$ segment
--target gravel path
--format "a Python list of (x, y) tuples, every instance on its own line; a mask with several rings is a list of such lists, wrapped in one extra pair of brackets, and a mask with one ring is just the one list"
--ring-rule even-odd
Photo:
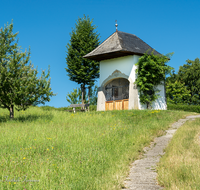
[(178, 128), (182, 125), (188, 120), (193, 120), (196, 118), (200, 118), (200, 115), (194, 115), (192, 116), (188, 116), (184, 119), (181, 119), (177, 122), (173, 124), (172, 125), (170, 129), (166, 130), (166, 135), (159, 137), (155, 138), (154, 142), (153, 143), (152, 142), (150, 147), (146, 148), (145, 149), (145, 153), (142, 159), (138, 160), (137, 160), (132, 164), (129, 175), (124, 183), (126, 188), (123, 189), (133, 190), (137, 189), (138, 190), (151, 190), (164, 189), (158, 185), (156, 179), (157, 175), (156, 170), (156, 166), (159, 161), (161, 156), (164, 154), (164, 150), (166, 147), (169, 141)]

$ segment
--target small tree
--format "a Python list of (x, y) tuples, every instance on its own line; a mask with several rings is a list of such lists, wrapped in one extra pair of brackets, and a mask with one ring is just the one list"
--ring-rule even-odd
[(8, 109), (10, 113), (10, 119), (14, 118), (14, 106), (18, 111), (27, 109), (32, 104), (36, 105), (42, 103), (43, 105), (46, 101), (50, 101), (50, 97), (54, 95), (50, 88), (49, 69), (46, 76), (45, 71), (42, 71), (41, 77), (37, 78), (38, 71), (34, 68), (30, 61), (30, 50), (27, 52), (21, 52), (20, 48), (18, 47), (16, 39), (17, 33), (13, 35), (12, 29), (13, 31), (13, 23), (10, 24), (6, 26), (0, 29), (0, 107)]
[[(81, 90), (80, 88), (76, 89), (78, 88), (74, 89), (73, 90), (73, 91), (67, 94), (66, 98), (69, 103), (72, 104), (80, 104), (82, 99), (81, 94)], [(96, 85), (93, 87), (91, 87), (89, 92), (87, 90), (85, 93), (86, 98), (85, 99), (86, 103), (89, 103), (90, 101), (90, 105), (96, 105), (97, 103), (97, 94), (98, 90), (96, 89), (98, 89)], [(88, 95), (88, 92), (89, 94), (89, 96), (90, 100), (87, 99)]]
[(166, 91), (167, 101), (170, 103), (176, 104), (179, 103), (189, 103), (190, 99), (191, 96), (190, 91), (188, 91), (184, 83), (179, 82), (181, 81), (177, 81), (173, 82), (169, 81), (166, 84)]
[(93, 60), (91, 60), (83, 58), (83, 56), (95, 49), (99, 44), (99, 33), (98, 35), (96, 31), (95, 33), (96, 26), (92, 25), (92, 20), (84, 15), (84, 17), (82, 18), (78, 18), (77, 22), (75, 25), (75, 29), (72, 29), (72, 33), (69, 35), (71, 36), (70, 43), (67, 44), (67, 55), (66, 60), (67, 66), (66, 70), (68, 74), (67, 74), (70, 78), (70, 80), (76, 82), (82, 86), (83, 92), (84, 90), (86, 85), (93, 86), (94, 82), (99, 76), (99, 63)]
[(167, 56), (154, 55), (153, 53), (149, 54), (145, 53), (139, 60), (140, 61), (136, 64), (138, 67), (136, 71), (137, 75), (138, 75), (136, 80), (135, 83), (139, 87), (140, 101), (142, 104), (146, 104), (148, 109), (151, 107), (152, 102), (156, 100), (159, 96), (158, 94), (159, 90), (156, 87), (160, 84), (164, 84), (165, 80), (165, 76), (172, 68), (166, 65), (165, 63), (169, 60)]
[(67, 94), (66, 99), (70, 104), (80, 104), (81, 102), (81, 89), (80, 88), (76, 89), (78, 88), (74, 89), (73, 90), (73, 91)]

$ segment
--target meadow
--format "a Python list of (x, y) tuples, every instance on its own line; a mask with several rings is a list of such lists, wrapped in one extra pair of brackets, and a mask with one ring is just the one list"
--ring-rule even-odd
[(125, 178), (128, 175), (130, 164), (141, 156), (143, 152), (143, 148), (149, 145), (152, 140), (157, 136), (163, 135), (165, 130), (173, 123), (191, 113), (180, 111), (157, 111), (145, 110), (141, 111), (137, 110), (97, 112), (93, 111), (72, 113), (64, 111), (51, 110), (47, 111), (37, 107), (30, 107), (27, 111), (15, 112), (15, 120), (9, 120), (9, 114), (7, 110), (0, 109), (0, 173), (0, 187), (2, 190), (9, 189), (39, 189), (43, 190), (48, 189), (73, 189), (77, 190), (90, 189), (121, 189)]
[(180, 128), (177, 131), (173, 137), (172, 141), (169, 144), (165, 151), (166, 151), (165, 155), (161, 158), (158, 168), (157, 166), (158, 174), (158, 178), (160, 185), (164, 186), (166, 190), (184, 189), (191, 190), (195, 190), (200, 189), (200, 119), (195, 119), (195, 121), (188, 121)]

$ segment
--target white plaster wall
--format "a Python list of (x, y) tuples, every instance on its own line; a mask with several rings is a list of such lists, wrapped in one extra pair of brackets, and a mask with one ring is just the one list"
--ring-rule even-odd
[(161, 91), (158, 93), (160, 96), (157, 100), (153, 102), (152, 107), (152, 108), (158, 110), (156, 109), (165, 110), (167, 109), (167, 106), (165, 100), (165, 94), (164, 85), (158, 85), (157, 88), (157, 89)]
[[(109, 77), (115, 70), (119, 70), (122, 73), (129, 76), (129, 81), (134, 83), (137, 77), (135, 71), (137, 68), (138, 67), (134, 65), (139, 61), (140, 56), (136, 55), (132, 55), (128, 56), (122, 57), (112, 59), (104, 60), (100, 62), (100, 86), (102, 85), (103, 81)], [(164, 85), (159, 85), (156, 87), (160, 90), (159, 94), (160, 96), (152, 105), (152, 109), (159, 109), (163, 110), (167, 109), (166, 103), (165, 100), (165, 96)], [(140, 103), (139, 94), (138, 92), (138, 108), (141, 109), (146, 109), (146, 105), (143, 105)]]
[[(158, 84), (157, 89), (161, 91), (158, 93), (160, 97), (155, 101), (152, 103), (152, 109), (155, 110), (159, 110), (157, 109), (162, 110), (166, 110), (167, 108), (167, 106), (165, 100), (165, 94), (164, 85), (159, 85)], [(141, 103), (139, 98), (139, 94), (138, 96), (139, 104), (139, 109), (147, 109), (147, 106), (142, 104)]]
[(100, 86), (102, 85), (103, 81), (109, 77), (115, 70), (119, 70), (120, 72), (125, 74), (131, 77), (132, 81), (135, 81), (135, 64), (137, 63), (140, 56), (135, 55), (131, 55), (129, 56), (121, 57), (112, 59), (104, 60), (100, 62)]

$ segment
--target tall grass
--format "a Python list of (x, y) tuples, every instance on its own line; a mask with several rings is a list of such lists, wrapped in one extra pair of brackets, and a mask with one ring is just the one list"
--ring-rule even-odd
[(180, 189), (195, 190), (200, 189), (200, 119), (196, 119), (195, 121), (189, 121), (177, 131), (169, 145), (166, 150), (166, 153), (159, 164), (158, 171), (158, 177), (159, 183), (165, 187), (165, 189), (171, 189), (169, 190)]
[(162, 134), (165, 129), (171, 124), (180, 118), (185, 116), (188, 113), (173, 111), (119, 111), (75, 113), (75, 114), (67, 112), (54, 110), (46, 111), (36, 107), (33, 107), (24, 112), (15, 112), (15, 120), (9, 121), (9, 113), (5, 110), (0, 110), (0, 137), (0, 185), (1, 189), (71, 189), (79, 190), (88, 189), (120, 189), (129, 170), (129, 164), (139, 156), (142, 152), (144, 147), (148, 145), (155, 137)]

